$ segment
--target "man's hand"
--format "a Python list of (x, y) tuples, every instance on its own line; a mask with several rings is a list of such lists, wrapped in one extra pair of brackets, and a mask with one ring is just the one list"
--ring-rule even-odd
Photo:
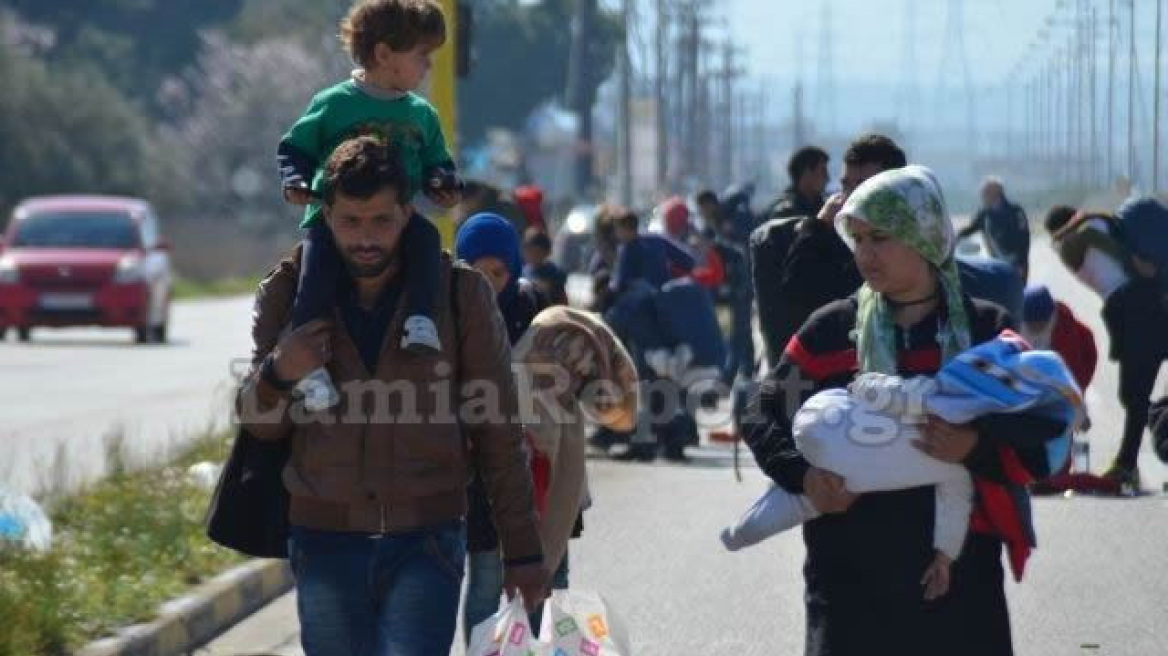
[(818, 468), (812, 467), (806, 473), (804, 477), (804, 493), (819, 512), (826, 514), (843, 513), (848, 509), (858, 496), (846, 490), (844, 479), (836, 474)]
[(283, 381), (298, 382), (312, 371), (323, 366), (332, 359), (331, 344), (333, 323), (318, 318), (303, 325), (284, 336), (276, 346), (273, 352), (273, 365), (276, 375)]
[(843, 192), (838, 192), (827, 199), (819, 213), (817, 219), (828, 224), (833, 224), (838, 213), (842, 209), (847, 197)]
[(508, 598), (513, 599), (516, 593), (521, 595), (528, 613), (532, 613), (547, 597), (549, 584), (551, 577), (541, 563), (514, 567), (504, 567), (503, 586)]
[(961, 464), (977, 444), (979, 437), (977, 429), (969, 425), (958, 425), (952, 424), (938, 417), (930, 415), (921, 432), (921, 438), (913, 441), (913, 445), (921, 451), (935, 459), (954, 464)]
[(283, 192), (285, 201), (291, 204), (299, 206), (305, 206), (315, 201), (311, 191), (305, 187), (284, 187)]
[(440, 191), (430, 189), (426, 193), (427, 197), (436, 204), (446, 209), (450, 209), (457, 205), (461, 200), (461, 192), (452, 190)]

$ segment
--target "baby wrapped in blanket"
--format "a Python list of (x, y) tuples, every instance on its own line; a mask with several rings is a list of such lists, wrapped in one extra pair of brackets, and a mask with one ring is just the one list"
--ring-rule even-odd
[[(965, 467), (936, 460), (912, 446), (929, 414), (955, 424), (964, 424), (984, 415), (999, 413), (1032, 413), (1065, 421), (1066, 431), (1046, 446), (1051, 473), (1063, 469), (1070, 457), (1071, 434), (1084, 418), (1081, 392), (1061, 358), (1052, 351), (1031, 350), (1022, 339), (1007, 330), (997, 338), (967, 350), (944, 366), (934, 377), (903, 378), (873, 373), (860, 375), (848, 389), (825, 390), (808, 400), (793, 419), (793, 436), (800, 451), (812, 465), (844, 477), (848, 491), (858, 493), (899, 490), (930, 485), (936, 486), (935, 548), (953, 560), (958, 558), (967, 532), (973, 501), (973, 483)], [(807, 497), (774, 487), (751, 507), (736, 525), (723, 531), (722, 540), (729, 550), (736, 551), (820, 516)]]

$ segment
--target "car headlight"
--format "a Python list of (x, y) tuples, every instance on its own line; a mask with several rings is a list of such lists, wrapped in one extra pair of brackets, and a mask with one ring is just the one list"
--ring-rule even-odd
[(6, 256), (0, 258), (0, 284), (14, 284), (19, 282), (19, 271), (13, 258)]
[(144, 282), (146, 278), (142, 260), (139, 256), (129, 255), (120, 259), (115, 273), (114, 282), (120, 284), (127, 284)]

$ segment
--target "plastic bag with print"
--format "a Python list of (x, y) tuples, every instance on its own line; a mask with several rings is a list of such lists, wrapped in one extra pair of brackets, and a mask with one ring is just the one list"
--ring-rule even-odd
[(551, 656), (631, 656), (631, 650), (627, 630), (608, 604), (597, 594), (575, 590), (556, 590), (544, 605), (540, 634), (540, 643), (547, 645), (550, 651), (545, 652)]
[(532, 633), (522, 599), (517, 595), (509, 602), (505, 602), (496, 614), (473, 628), (466, 656), (550, 656), (549, 647), (537, 642)]

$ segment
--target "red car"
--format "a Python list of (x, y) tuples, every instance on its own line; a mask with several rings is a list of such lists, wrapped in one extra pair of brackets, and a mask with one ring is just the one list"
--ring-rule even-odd
[(17, 206), (0, 241), (0, 339), (13, 327), (21, 341), (29, 341), (33, 327), (99, 326), (133, 328), (138, 343), (166, 342), (172, 281), (169, 244), (160, 236), (159, 221), (150, 204), (140, 199), (98, 196), (57, 196), (27, 199)]

